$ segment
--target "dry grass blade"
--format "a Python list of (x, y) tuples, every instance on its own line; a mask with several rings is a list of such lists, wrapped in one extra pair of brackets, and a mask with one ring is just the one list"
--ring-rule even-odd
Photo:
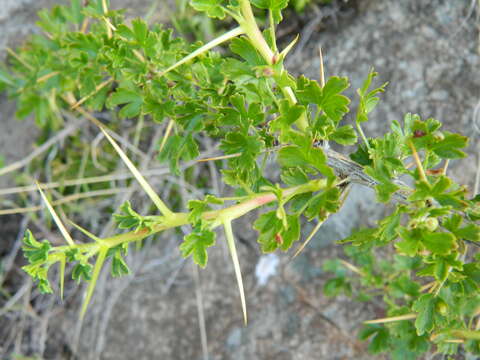
[(166, 131), (163, 138), (162, 139), (159, 149), (159, 152), (163, 152), (162, 151), (167, 141), (172, 129), (173, 129), (174, 121), (171, 119), (168, 124)]
[(246, 303), (243, 283), (240, 266), (236, 249), (234, 237), (231, 224), (231, 220), (227, 219), (223, 221), (224, 227), (228, 246), (232, 260), (239, 290), (240, 294), (241, 301), (244, 320), (244, 323), (247, 324), (247, 316)]
[[(111, 189), (99, 190), (95, 191), (73, 194), (51, 202), (51, 206), (56, 206), (70, 202), (85, 198), (88, 199), (98, 196), (108, 196), (117, 194), (129, 190), (125, 188), (113, 188)], [(33, 206), (31, 207), (16, 208), (10, 209), (6, 209), (0, 210), (0, 216), (5, 215), (17, 214), (33, 212), (42, 210), (42, 206)], [(39, 184), (40, 188), (43, 186)]]
[(54, 72), (49, 73), (38, 78), (37, 81), (39, 83), (47, 80), (59, 74), (61, 72), (57, 71), (52, 71)]
[(79, 100), (74, 104), (71, 107), (72, 110), (77, 108), (77, 107), (81, 105), (91, 97), (97, 93), (104, 87), (112, 82), (115, 79), (111, 78), (107, 80), (96, 86), (95, 90), (89, 94), (85, 96)]
[(66, 127), (33, 151), (29, 155), (22, 159), (18, 161), (8, 165), (0, 169), (0, 176), (19, 169), (29, 164), (32, 160), (46, 151), (54, 144), (60, 141), (78, 129), (85, 122), (80, 121), (71, 124), (67, 127)]
[(50, 213), (56, 224), (66, 241), (70, 246), (74, 246), (75, 245), (73, 240), (53, 208), (48, 199), (42, 190), (37, 182), (38, 191), (40, 192), (41, 196), (45, 203)]
[(173, 215), (173, 213), (159, 197), (137, 168), (135, 166), (128, 157), (113, 139), (106, 131), (103, 126), (100, 126), (100, 129), (108, 140), (112, 145), (119, 155), (122, 160), (132, 173), (140, 184), (143, 189), (164, 216), (168, 217)]
[(352, 264), (344, 260), (340, 260), (341, 263), (347, 268), (353, 272), (359, 274), (357, 275), (365, 276), (365, 275), (359, 268)]

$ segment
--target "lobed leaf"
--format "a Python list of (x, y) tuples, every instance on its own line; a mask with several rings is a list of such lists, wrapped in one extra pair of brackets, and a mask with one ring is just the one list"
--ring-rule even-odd
[(180, 246), (180, 250), (183, 257), (191, 256), (196, 264), (203, 268), (207, 265), (208, 257), (207, 248), (215, 244), (215, 233), (208, 229), (202, 229), (198, 226), (196, 226), (191, 233), (185, 236), (183, 242)]

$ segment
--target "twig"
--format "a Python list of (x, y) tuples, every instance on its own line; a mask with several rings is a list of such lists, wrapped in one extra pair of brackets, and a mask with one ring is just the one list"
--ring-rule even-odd
[[(126, 180), (131, 178), (134, 176), (129, 172), (119, 172), (106, 175), (91, 177), (80, 179), (70, 179), (59, 182), (52, 182), (40, 184), (40, 188), (43, 190), (61, 187), (83, 185), (95, 183), (116, 181), (121, 180)], [(8, 188), (4, 189), (0, 189), (0, 196), (19, 193), (37, 191), (36, 185), (27, 185), (25, 186)], [(170, 173), (169, 169), (165, 166), (161, 166), (141, 171), (142, 175), (147, 177), (152, 176), (166, 175)], [(184, 170), (197, 164), (197, 160), (193, 160), (179, 165), (180, 170)], [(208, 156), (213, 150), (202, 153), (202, 156)]]
[(71, 124), (60, 131), (56, 135), (52, 137), (24, 158), (18, 161), (4, 167), (0, 169), (0, 176), (1, 176), (24, 167), (29, 164), (32, 160), (46, 151), (54, 144), (62, 140), (74, 132), (79, 128), (87, 123), (82, 120), (76, 120), (76, 122)]
[[(110, 189), (106, 189), (74, 194), (67, 196), (55, 201), (51, 202), (52, 206), (57, 206), (63, 204), (81, 199), (94, 197), (99, 196), (108, 196), (124, 192), (128, 190), (127, 188), (114, 188)], [(44, 207), (40, 205), (38, 206), (25, 207), (21, 208), (7, 209), (0, 210), (0, 216), (5, 215), (26, 213), (38, 211), (42, 210)]]
[[(354, 183), (366, 186), (372, 188), (373, 188), (380, 183), (375, 180), (364, 172), (364, 170), (362, 166), (343, 155), (333, 150), (324, 148), (323, 150), (327, 158), (327, 164), (335, 170), (336, 175), (342, 178), (349, 178), (351, 183)], [(409, 187), (400, 180), (394, 180), (395, 185), (396, 184), (402, 188), (393, 194), (393, 196), (396, 200), (404, 202), (409, 195), (409, 191), (405, 190)], [(223, 156), (224, 155), (214, 155), (209, 158), (205, 158), (197, 160), (199, 162), (209, 161), (221, 159), (237, 157), (241, 155), (240, 153)], [(268, 152), (273, 152), (278, 150), (282, 147), (278, 147), (273, 149), (269, 149)]]
[(194, 279), (197, 310), (198, 319), (200, 331), (201, 342), (202, 348), (203, 360), (209, 360), (209, 355), (207, 341), (207, 336), (205, 320), (203, 304), (203, 298), (200, 283), (198, 267), (192, 260), (191, 262), (193, 275)]
[(8, 300), (0, 310), (0, 317), (7, 313), (22, 297), (29, 289), (30, 284), (26, 281), (21, 288)]

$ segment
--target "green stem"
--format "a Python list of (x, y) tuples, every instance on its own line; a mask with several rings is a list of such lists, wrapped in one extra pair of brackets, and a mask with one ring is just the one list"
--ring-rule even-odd
[(275, 25), (273, 17), (273, 14), (271, 10), (269, 10), (269, 25), (270, 35), (272, 39), (273, 43), (273, 50), (276, 54), (278, 51), (275, 35)]
[(356, 123), (357, 129), (368, 150), (370, 150), (371, 149), (368, 141), (363, 131), (359, 122)]
[(274, 58), (275, 54), (270, 48), (257, 25), (249, 0), (240, 0), (241, 11), (243, 18), (240, 22), (240, 25), (259, 52), (269, 65), (272, 65), (274, 62)]
[[(90, 257), (96, 255), (101, 247), (111, 248), (123, 244), (142, 240), (147, 237), (165, 230), (189, 224), (189, 213), (174, 213), (167, 217), (159, 217), (159, 223), (150, 228), (144, 228), (134, 231), (132, 231), (106, 238), (100, 242), (95, 242), (83, 244), (75, 244), (72, 246), (59, 246), (52, 249), (53, 253), (50, 256), (75, 248), (86, 254)], [(272, 192), (264, 192), (256, 195), (238, 204), (227, 207), (223, 209), (208, 211), (203, 214), (203, 219), (212, 221), (211, 227), (215, 228), (223, 224), (223, 219), (234, 220), (262, 206), (278, 200), (278, 197)], [(305, 193), (319, 191), (327, 186), (327, 181), (324, 179), (315, 179), (307, 183), (282, 190), (282, 200), (285, 202), (289, 200), (294, 196)]]
[[(240, 0), (241, 11), (243, 18), (238, 20), (240, 25), (254, 46), (260, 53), (265, 60), (270, 65), (274, 65), (277, 60), (277, 56), (275, 56), (275, 52), (270, 48), (258, 26), (253, 13), (249, 0)], [(297, 100), (295, 95), (290, 87), (281, 87), (281, 91), (291, 104), (296, 104)], [(303, 133), (308, 127), (308, 122), (305, 112), (297, 121), (296, 124)], [(279, 70), (280, 74), (286, 71), (283, 66)]]

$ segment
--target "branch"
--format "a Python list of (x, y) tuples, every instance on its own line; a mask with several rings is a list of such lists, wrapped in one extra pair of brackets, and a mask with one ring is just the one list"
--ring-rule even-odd
[[(366, 186), (372, 188), (373, 188), (380, 183), (365, 173), (362, 166), (354, 161), (335, 151), (330, 149), (322, 149), (327, 157), (327, 164), (333, 169), (337, 176), (344, 178), (348, 177), (350, 182)], [(406, 184), (399, 180), (393, 181), (402, 188), (392, 195), (397, 201), (405, 202), (409, 195), (409, 191), (404, 188), (410, 188)]]

